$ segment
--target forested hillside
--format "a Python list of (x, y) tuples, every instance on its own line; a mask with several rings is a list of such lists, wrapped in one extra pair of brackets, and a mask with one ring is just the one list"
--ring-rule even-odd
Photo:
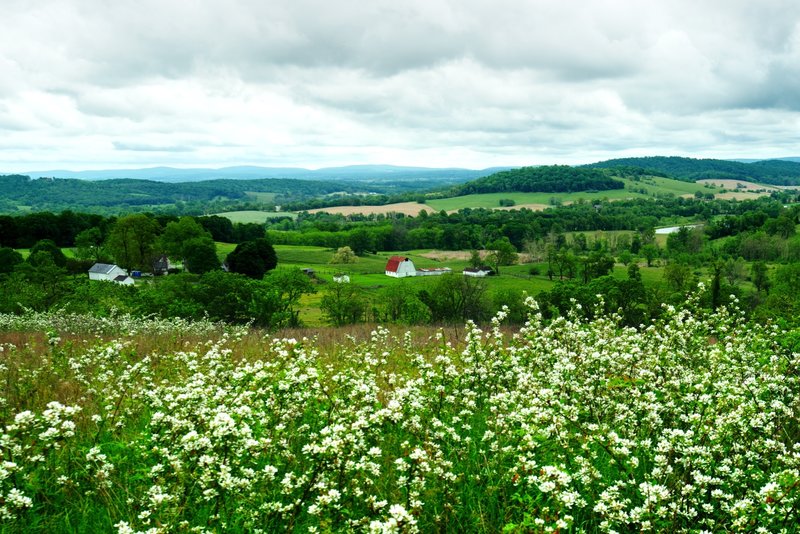
[(774, 185), (800, 185), (800, 163), (792, 161), (780, 160), (768, 160), (749, 163), (712, 159), (698, 159), (692, 158), (656, 156), (652, 157), (624, 158), (613, 159), (596, 163), (586, 166), (586, 168), (614, 168), (623, 166), (638, 167), (663, 173), (672, 178), (693, 182), (702, 179), (736, 179)]
[(233, 180), (214, 180), (186, 183), (168, 183), (146, 180), (122, 179), (95, 181), (72, 179), (34, 179), (20, 175), (0, 176), (0, 212), (12, 213), (23, 207), (30, 207), (36, 210), (87, 209), (102, 212), (114, 211), (122, 213), (140, 208), (174, 207), (178, 203), (202, 203), (207, 207), (209, 202), (230, 201), (246, 202), (250, 198), (247, 193), (274, 193), (276, 202), (285, 202), (340, 192), (353, 194), (363, 190), (363, 185), (291, 179)]
[(511, 192), (575, 192), (580, 191), (622, 189), (625, 183), (614, 179), (595, 169), (578, 168), (562, 165), (553, 166), (527, 167), (499, 172), (467, 183), (454, 189), (455, 195), (462, 195), (482, 193)]

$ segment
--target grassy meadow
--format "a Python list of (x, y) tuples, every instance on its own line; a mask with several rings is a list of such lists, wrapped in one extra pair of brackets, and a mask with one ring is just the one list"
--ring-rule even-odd
[(746, 325), (737, 311), (695, 312), (691, 299), (686, 310), (670, 310), (656, 323), (637, 330), (621, 326), (611, 317), (588, 321), (569, 316), (544, 325), (533, 307), (529, 325), (515, 331), (502, 327), (502, 314), (484, 332), (473, 325), (441, 332), (430, 328), (325, 331), (318, 337), (272, 336), (256, 330), (201, 322), (115, 317), (100, 319), (62, 314), (0, 315), (0, 362), (2, 434), (0, 449), (0, 532), (66, 532), (400, 532), (795, 532), (800, 495), (800, 355), (784, 347), (785, 331)]
[(222, 212), (214, 214), (218, 216), (228, 218), (233, 223), (253, 223), (262, 224), (271, 219), (283, 217), (287, 217), (296, 218), (297, 214), (289, 212), (262, 211), (254, 210), (243, 210), (241, 211), (236, 211)]
[(722, 188), (709, 184), (693, 183), (659, 177), (648, 177), (638, 181), (619, 178), (625, 185), (625, 189), (590, 192), (560, 193), (535, 193), (513, 192), (478, 194), (440, 199), (431, 199), (425, 203), (436, 211), (443, 210), (448, 212), (468, 208), (480, 208), (495, 209), (500, 208), (500, 199), (512, 199), (519, 208), (529, 205), (542, 209), (551, 205), (602, 200), (614, 200), (672, 195), (676, 196), (693, 195), (697, 192), (717, 194), (721, 192)]

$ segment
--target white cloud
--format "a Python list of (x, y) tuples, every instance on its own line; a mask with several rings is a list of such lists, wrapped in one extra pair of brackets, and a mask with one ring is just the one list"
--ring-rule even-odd
[(6, 0), (0, 46), (0, 172), (52, 167), (94, 168), (111, 166), (248, 164), (317, 166), (347, 163), (381, 163), (478, 167), (503, 164), (574, 163), (632, 154), (671, 154), (730, 157), (768, 157), (797, 155), (800, 115), (800, 4), (792, 0), (571, 1), (390, 0), (142, 1), (46, 0), (34, 3)]

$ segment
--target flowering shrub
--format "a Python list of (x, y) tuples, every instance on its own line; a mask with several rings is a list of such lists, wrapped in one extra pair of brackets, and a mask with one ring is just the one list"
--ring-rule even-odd
[[(67, 354), (57, 341), (47, 357), (48, 366), (59, 365), (59, 379), (76, 391), (74, 407), (54, 402), (40, 409), (18, 410), (7, 400), (0, 449), (0, 522), (18, 528), (66, 531), (64, 513), (76, 521), (93, 509), (92, 522), (121, 532), (288, 531), (427, 532), (432, 530), (537, 532), (576, 531), (793, 531), (800, 513), (800, 355), (783, 347), (780, 330), (746, 325), (739, 313), (722, 309), (710, 315), (669, 308), (659, 322), (636, 329), (625, 327), (613, 316), (587, 321), (574, 314), (545, 325), (531, 300), (531, 321), (510, 338), (499, 329), (502, 311), (487, 332), (469, 323), (463, 345), (453, 346), (440, 335), (419, 350), (409, 334), (399, 339), (380, 327), (364, 342), (338, 346), (335, 354), (318, 353), (313, 340), (263, 339), (256, 354), (242, 332), (217, 333), (215, 338), (184, 351), (135, 355), (122, 340)], [(25, 349), (7, 346), (0, 372), (11, 373), (10, 357)], [(41, 323), (42, 331), (59, 332), (57, 320)]]
[(226, 325), (210, 321), (191, 321), (177, 317), (166, 318), (152, 317), (143, 318), (125, 314), (114, 314), (108, 317), (100, 317), (56, 311), (38, 312), (28, 310), (22, 315), (0, 313), (0, 332), (9, 331), (59, 331), (67, 334), (100, 336), (111, 335), (123, 335), (127, 336), (168, 334), (195, 335), (207, 336), (222, 331), (243, 331), (247, 327)]

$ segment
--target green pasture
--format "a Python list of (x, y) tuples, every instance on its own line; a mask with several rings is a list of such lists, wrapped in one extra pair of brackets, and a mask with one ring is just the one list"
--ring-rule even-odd
[(516, 203), (516, 207), (521, 207), (526, 204), (535, 204), (550, 205), (598, 200), (616, 200), (637, 197), (644, 197), (644, 195), (625, 190), (610, 190), (595, 192), (555, 193), (532, 193), (512, 192), (477, 194), (449, 198), (428, 200), (426, 204), (435, 210), (456, 211), (467, 208), (480, 208), (493, 209), (500, 208), (500, 199), (511, 199)]
[(635, 181), (627, 179), (623, 180), (626, 184), (626, 188), (632, 187), (637, 188), (646, 188), (650, 194), (657, 194), (662, 195), (671, 193), (677, 196), (690, 194), (692, 195), (699, 191), (703, 193), (718, 193), (723, 190), (718, 187), (699, 183), (676, 180), (660, 177), (649, 177), (639, 181)]
[(627, 179), (619, 179), (626, 184), (624, 189), (589, 192), (553, 193), (531, 192), (509, 192), (477, 194), (441, 199), (432, 199), (425, 203), (435, 210), (455, 211), (467, 208), (482, 208), (491, 209), (500, 208), (500, 199), (512, 199), (518, 207), (527, 204), (537, 204), (550, 205), (593, 201), (598, 200), (615, 200), (670, 195), (692, 195), (699, 191), (703, 193), (719, 193), (723, 189), (705, 184), (686, 182), (659, 177), (648, 177), (638, 181)]
[[(76, 258), (75, 247), (65, 247), (61, 249), (64, 255), (68, 258)], [(23, 259), (27, 259), (30, 254), (30, 249), (26, 248), (17, 248), (16, 251), (22, 255)]]
[[(387, 287), (401, 285), (415, 292), (432, 287), (439, 280), (438, 276), (398, 278), (389, 277), (384, 274), (384, 268), (389, 256), (399, 255), (411, 258), (417, 268), (450, 267), (455, 275), (461, 276), (461, 272), (467, 265), (466, 261), (453, 260), (439, 261), (422, 256), (430, 250), (419, 250), (399, 252), (386, 252), (362, 256), (353, 264), (329, 264), (334, 251), (323, 247), (277, 245), (278, 268), (313, 268), (316, 275), (317, 293), (303, 296), (300, 303), (300, 317), (306, 326), (321, 326), (325, 324), (319, 307), (327, 285), (333, 283), (333, 276), (338, 273), (348, 274), (351, 283), (363, 289), (369, 298), (377, 299), (381, 290)], [(484, 278), (489, 299), (493, 300), (496, 294), (508, 291), (523, 291), (532, 296), (553, 288), (558, 278), (550, 280), (546, 274), (547, 263), (527, 263), (501, 267), (499, 276)], [(640, 264), (640, 273), (646, 285), (651, 286), (663, 283), (663, 266), (646, 267), (643, 260)], [(627, 277), (627, 267), (617, 264), (612, 275), (619, 278)], [(530, 267), (537, 265), (539, 274), (530, 275)]]
[(267, 203), (273, 203), (277, 194), (269, 192), (255, 192), (249, 191), (244, 193), (247, 197), (258, 202)]
[(271, 219), (282, 217), (287, 217), (296, 218), (297, 214), (289, 212), (273, 212), (253, 210), (244, 210), (240, 211), (221, 212), (213, 215), (228, 218), (233, 223), (253, 223), (262, 224)]

